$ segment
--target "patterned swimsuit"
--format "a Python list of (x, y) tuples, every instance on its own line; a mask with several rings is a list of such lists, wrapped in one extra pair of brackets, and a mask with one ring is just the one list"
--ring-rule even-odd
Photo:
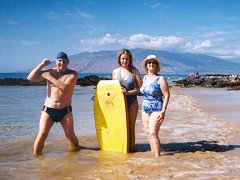
[(162, 94), (160, 87), (158, 83), (160, 76), (156, 78), (157, 79), (153, 82), (147, 85), (146, 86), (145, 81), (147, 76), (146, 75), (143, 79), (143, 85), (140, 89), (140, 91), (143, 95), (144, 96), (142, 104), (142, 111), (148, 113), (157, 112), (161, 111), (163, 103)]

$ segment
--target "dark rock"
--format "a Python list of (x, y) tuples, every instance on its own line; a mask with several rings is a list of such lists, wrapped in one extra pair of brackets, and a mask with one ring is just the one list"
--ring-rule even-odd
[(201, 86), (202, 87), (229, 87), (240, 86), (240, 76), (238, 75), (233, 75), (215, 74), (207, 74), (209, 75), (199, 76), (193, 78), (190, 76), (188, 76), (184, 79), (174, 81), (176, 86), (187, 87)]
[[(20, 86), (37, 86), (46, 85), (46, 81), (36, 82), (31, 82), (26, 79), (20, 78), (3, 78), (5, 79), (0, 79), (0, 86), (15, 86), (19, 85)], [(110, 80), (110, 78), (108, 77), (99, 77), (95, 75), (89, 75), (91, 76), (87, 76), (78, 79), (76, 84), (78, 85), (85, 86), (92, 86), (90, 85), (96, 86), (99, 81), (102, 80)]]
[(79, 78), (77, 82), (77, 85), (85, 86), (89, 86), (93, 85), (96, 86), (100, 80), (110, 80), (110, 78), (106, 77), (99, 77), (95, 75), (89, 75), (91, 76), (86, 76), (82, 78)]
[(46, 85), (46, 82), (45, 81), (39, 82), (35, 82), (33, 83), (27, 80), (28, 79), (16, 78), (3, 78), (5, 79), (0, 79), (0, 85), (3, 86), (14, 86), (12, 85), (16, 86), (17, 85), (22, 86), (26, 86), (41, 85)]

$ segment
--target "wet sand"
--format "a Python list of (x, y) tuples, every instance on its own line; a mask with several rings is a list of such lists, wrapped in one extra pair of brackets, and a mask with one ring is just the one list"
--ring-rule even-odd
[[(192, 89), (186, 88), (177, 88), (178, 93), (181, 93), (186, 94), (193, 97), (197, 100), (197, 107), (217, 118), (227, 120), (225, 121), (240, 123), (240, 113), (239, 109), (240, 105), (240, 91), (239, 87), (227, 88), (206, 88), (196, 87)], [(230, 151), (227, 151), (225, 154), (240, 156), (240, 148), (237, 148)], [(236, 135), (231, 141), (231, 144), (236, 144), (240, 145), (240, 135)]]
[[(80, 136), (78, 137), (83, 149), (78, 152), (69, 152), (68, 148), (68, 143), (64, 137), (60, 141), (51, 136), (47, 141), (44, 150), (44, 155), (37, 159), (32, 156), (32, 146), (33, 141), (22, 141), (5, 145), (0, 154), (0, 171), (1, 179), (45, 179), (49, 178), (54, 179), (185, 179), (236, 179), (240, 178), (240, 157), (230, 153), (234, 150), (240, 150), (240, 144), (233, 144), (232, 141), (235, 137), (240, 135), (240, 122), (230, 121), (218, 117), (211, 113), (211, 107), (206, 111), (201, 108), (197, 99), (193, 98), (192, 91), (199, 95), (198, 89), (189, 89), (189, 92), (185, 92), (175, 87), (171, 88), (171, 97), (165, 120), (161, 128), (160, 134), (162, 154), (160, 158), (155, 158), (151, 152), (148, 144), (147, 139), (142, 127), (141, 116), (141, 108), (139, 112), (136, 125), (136, 152), (125, 154), (110, 152), (103, 152), (98, 149), (97, 139), (95, 134), (88, 136)], [(139, 97), (140, 105), (143, 97)]]

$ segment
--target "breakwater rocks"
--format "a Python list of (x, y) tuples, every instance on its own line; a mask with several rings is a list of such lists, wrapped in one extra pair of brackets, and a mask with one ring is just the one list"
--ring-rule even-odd
[(77, 82), (77, 85), (86, 86), (90, 86), (92, 85), (96, 86), (99, 81), (102, 80), (108, 80), (112, 79), (109, 77), (100, 77), (96, 75), (89, 75), (91, 76), (86, 76), (82, 78), (79, 78)]
[[(26, 79), (20, 78), (3, 78), (5, 79), (0, 79), (0, 86), (11, 86), (15, 85), (24, 86), (33, 86), (46, 85), (46, 81), (36, 82), (31, 82)], [(78, 79), (76, 84), (82, 86), (92, 86), (90, 85), (96, 86), (99, 81), (102, 80), (109, 80), (112, 78), (108, 77), (101, 77), (94, 75), (89, 75), (91, 76), (87, 76)]]
[(210, 74), (202, 76), (196, 75), (198, 76), (192, 76), (192, 74), (191, 74), (184, 79), (182, 79), (174, 81), (176, 86), (185, 87), (192, 87), (196, 86), (207, 87), (235, 87), (240, 86), (240, 75), (232, 75), (214, 74)]

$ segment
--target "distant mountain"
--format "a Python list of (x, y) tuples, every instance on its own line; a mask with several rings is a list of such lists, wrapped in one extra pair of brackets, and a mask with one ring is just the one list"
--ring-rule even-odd
[[(176, 74), (187, 74), (191, 72), (196, 71), (202, 74), (214, 73), (225, 74), (240, 74), (240, 63), (234, 62), (229, 61), (214, 57), (201, 54), (183, 53), (156, 50), (140, 49), (129, 49), (132, 53), (134, 61), (133, 64), (139, 69), (140, 73), (145, 73), (142, 69), (142, 60), (149, 55), (152, 54), (156, 55), (161, 61), (161, 73)], [(73, 69), (80, 73), (111, 73), (114, 68), (118, 67), (117, 60), (117, 55), (118, 51), (101, 51), (97, 52), (85, 52), (77, 54), (70, 56), (70, 61), (69, 68)]]

